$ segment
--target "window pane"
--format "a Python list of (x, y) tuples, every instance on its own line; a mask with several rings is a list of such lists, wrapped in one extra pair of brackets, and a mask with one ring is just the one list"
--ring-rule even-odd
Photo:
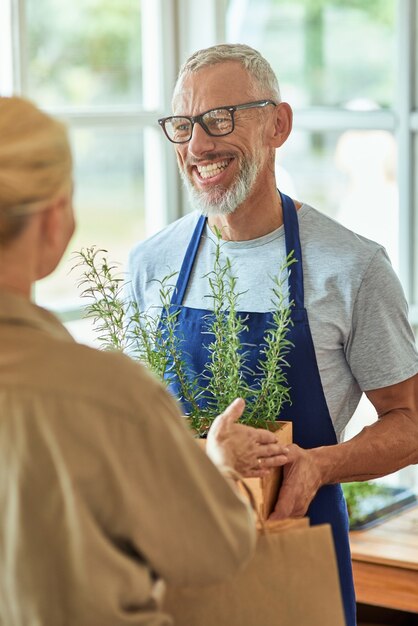
[(65, 326), (69, 332), (77, 342), (99, 349), (101, 348), (101, 343), (99, 339), (99, 334), (94, 330), (92, 318), (83, 317), (84, 318), (65, 323)]
[(277, 153), (277, 174), (279, 187), (294, 197), (311, 205), (342, 223), (359, 234), (374, 240), (385, 246), (395, 268), (398, 267), (398, 193), (396, 177), (396, 147), (393, 135), (386, 131), (355, 131), (316, 133), (294, 130), (288, 140)]
[(325, 1), (299, 0), (229, 0), (227, 17), (227, 41), (244, 41), (261, 51), (270, 62), (278, 77), (283, 97), (295, 107), (305, 107), (315, 105), (343, 106), (349, 101), (366, 98), (384, 107), (391, 106), (394, 98), (395, 72), (396, 68), (395, 25), (396, 2), (392, 0), (375, 0), (367, 2), (360, 0), (329, 0)]
[(70, 2), (59, 0), (26, 0), (27, 48), (27, 89), (29, 96), (44, 105), (99, 104), (128, 104), (142, 101), (142, 69), (140, 0), (74, 0)]
[(83, 247), (97, 246), (108, 250), (110, 259), (123, 265), (126, 261), (128, 253), (133, 244), (145, 235), (144, 221), (143, 132), (136, 128), (96, 129), (79, 129), (73, 132), (72, 139), (76, 164), (75, 179), (76, 190), (74, 202), (78, 224), (76, 233), (62, 262), (55, 273), (36, 284), (36, 299), (38, 303), (54, 308), (74, 305), (79, 295), (76, 271), (69, 273), (74, 263), (72, 253)]

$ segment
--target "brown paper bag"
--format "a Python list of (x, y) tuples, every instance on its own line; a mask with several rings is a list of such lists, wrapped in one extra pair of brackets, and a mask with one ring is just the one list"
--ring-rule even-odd
[(345, 626), (331, 529), (329, 525), (286, 528), (286, 520), (281, 532), (260, 532), (255, 555), (249, 564), (230, 581), (202, 588), (168, 588), (165, 605), (166, 611), (173, 616), (175, 626)]

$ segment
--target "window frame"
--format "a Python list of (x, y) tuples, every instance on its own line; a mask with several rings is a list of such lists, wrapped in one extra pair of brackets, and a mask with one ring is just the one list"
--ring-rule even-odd
[[(172, 85), (174, 84), (178, 63), (176, 51), (175, 16), (175, 3), (167, 0), (154, 0), (152, 4), (146, 0), (139, 0), (143, 18), (153, 28), (142, 26), (144, 57), (144, 100), (142, 104), (126, 106), (64, 106), (44, 107), (45, 111), (63, 121), (70, 130), (81, 128), (98, 129), (104, 128), (131, 127), (137, 132), (144, 132), (144, 150), (152, 155), (150, 166), (144, 168), (145, 220), (148, 235), (182, 215), (180, 185), (174, 155), (158, 128), (157, 119), (166, 114), (170, 106)], [(27, 39), (25, 14), (26, 0), (2, 0), (0, 11), (0, 92), (3, 96), (12, 94), (30, 97), (27, 87), (27, 67), (26, 62)], [(64, 323), (82, 319), (84, 306), (80, 303), (63, 307), (51, 301), (50, 307)], [(161, 71), (157, 79), (159, 88), (155, 89), (155, 62), (145, 62), (155, 58), (153, 51), (157, 49)], [(155, 189), (155, 169), (160, 169), (160, 187)], [(146, 83), (154, 82), (154, 90), (146, 89)], [(158, 26), (158, 38), (151, 36)]]

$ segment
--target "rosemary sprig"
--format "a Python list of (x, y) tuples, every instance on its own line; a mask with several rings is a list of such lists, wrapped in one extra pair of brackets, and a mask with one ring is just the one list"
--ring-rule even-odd
[(294, 344), (286, 337), (292, 324), (291, 311), (294, 305), (293, 301), (288, 302), (289, 292), (287, 284), (290, 266), (296, 262), (292, 250), (281, 265), (278, 275), (273, 277), (272, 300), (273, 308), (271, 325), (266, 331), (264, 338), (264, 344), (260, 350), (261, 357), (258, 362), (259, 378), (259, 385), (256, 389), (247, 414), (242, 421), (252, 423), (259, 421), (266, 422), (277, 419), (284, 403), (291, 403), (290, 390), (287, 383), (286, 367), (290, 366), (285, 358)]
[(81, 290), (81, 297), (86, 298), (91, 301), (86, 309), (86, 316), (92, 318), (102, 349), (107, 350), (111, 349), (124, 351), (127, 347), (127, 343), (124, 306), (122, 294), (123, 290), (123, 279), (113, 276), (117, 265), (109, 265), (106, 256), (107, 250), (95, 248), (95, 246), (82, 249), (74, 255), (78, 260), (73, 269), (82, 267), (82, 277), (78, 282), (78, 286)]
[(161, 318), (157, 323), (157, 330), (155, 338), (155, 350), (164, 362), (164, 371), (159, 373), (168, 385), (175, 380), (179, 382), (180, 393), (179, 400), (187, 409), (187, 417), (192, 428), (198, 432), (202, 413), (197, 400), (200, 392), (196, 382), (196, 375), (187, 367), (185, 358), (187, 355), (184, 349), (185, 338), (178, 334), (178, 318), (181, 306), (171, 307), (171, 301), (174, 285), (168, 283), (177, 273), (173, 273), (160, 280), (159, 298), (161, 305)]
[(221, 254), (221, 231), (216, 230), (217, 241), (214, 256), (214, 263), (213, 270), (206, 275), (209, 282), (213, 312), (206, 316), (206, 333), (212, 335), (213, 339), (207, 347), (208, 353), (208, 360), (202, 377), (207, 381), (206, 396), (209, 410), (215, 415), (221, 413), (237, 396), (245, 398), (249, 395), (249, 389), (244, 376), (246, 369), (247, 352), (243, 349), (245, 346), (242, 339), (243, 335), (248, 329), (245, 318), (237, 313), (237, 305), (240, 294), (236, 292), (236, 277), (232, 275), (230, 258), (223, 258)]

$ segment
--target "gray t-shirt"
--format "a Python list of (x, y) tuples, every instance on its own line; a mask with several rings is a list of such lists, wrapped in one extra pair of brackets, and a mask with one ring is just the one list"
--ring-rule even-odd
[[(363, 391), (385, 387), (406, 380), (418, 372), (418, 357), (412, 331), (407, 318), (407, 306), (401, 285), (382, 246), (356, 234), (304, 203), (298, 212), (303, 262), (305, 302), (323, 388), (337, 437), (341, 439), (345, 427), (355, 411)], [(199, 215), (194, 211), (133, 248), (129, 259), (128, 280), (131, 298), (137, 302), (142, 311), (159, 306), (159, 280), (171, 272), (178, 272)], [(238, 310), (260, 312), (272, 310), (271, 297), (272, 276), (276, 274), (285, 257), (284, 226), (256, 240), (222, 243), (222, 251), (231, 261), (233, 275), (237, 277), (237, 291), (241, 293)], [(207, 274), (213, 267), (216, 238), (206, 225), (183, 303), (187, 307), (211, 309)]]

